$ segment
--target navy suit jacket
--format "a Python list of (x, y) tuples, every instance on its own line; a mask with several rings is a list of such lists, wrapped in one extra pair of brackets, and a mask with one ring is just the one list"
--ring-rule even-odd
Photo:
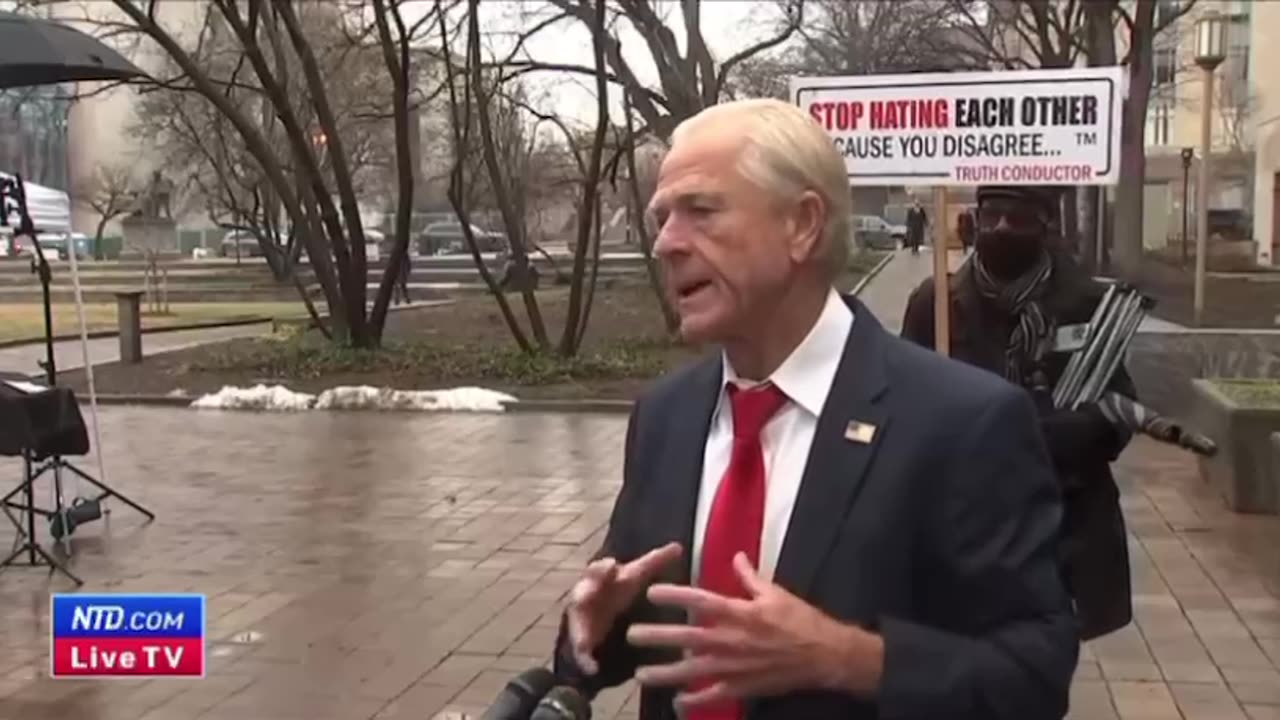
[[(856, 318), (818, 427), (773, 580), (835, 618), (879, 632), (885, 643), (884, 677), (877, 697), (861, 698), (830, 692), (803, 692), (749, 701), (750, 720), (829, 718), (1046, 720), (1065, 716), (1070, 682), (1078, 657), (1077, 630), (1070, 601), (1058, 571), (1057, 542), (1062, 511), (1057, 483), (1028, 396), (995, 375), (940, 356), (889, 334), (859, 301), (846, 298)], [(686, 583), (704, 445), (723, 378), (719, 355), (662, 379), (634, 405), (627, 435), (623, 482), (600, 555), (628, 561), (670, 541), (680, 541), (687, 552), (663, 580)], [(685, 622), (683, 617), (641, 599), (626, 613), (597, 652), (601, 673), (584, 677), (568, 652), (563, 621), (555, 658), (557, 674), (591, 693), (628, 681), (638, 665), (675, 660), (669, 651), (636, 648), (625, 641), (625, 629), (633, 622)], [(641, 700), (641, 720), (675, 719), (670, 689), (645, 688)], [(869, 443), (845, 438), (851, 420), (876, 426)]]

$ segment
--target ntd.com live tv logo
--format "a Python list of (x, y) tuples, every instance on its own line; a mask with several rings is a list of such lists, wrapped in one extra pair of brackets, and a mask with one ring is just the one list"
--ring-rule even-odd
[(105, 594), (101, 595), (55, 594), (52, 598), (51, 672), (54, 677), (203, 677), (205, 672), (206, 601), (202, 594)]

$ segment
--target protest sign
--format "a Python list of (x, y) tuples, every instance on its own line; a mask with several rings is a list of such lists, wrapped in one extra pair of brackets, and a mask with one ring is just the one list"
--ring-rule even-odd
[(792, 77), (792, 100), (827, 130), (845, 160), (851, 185), (920, 185), (943, 186), (990, 184), (1029, 185), (1113, 185), (1119, 178), (1121, 121), (1127, 74), (1122, 66), (1072, 69), (831, 77)]

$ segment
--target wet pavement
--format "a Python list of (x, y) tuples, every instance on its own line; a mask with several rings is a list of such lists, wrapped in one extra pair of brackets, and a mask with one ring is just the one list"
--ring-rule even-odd
[[(260, 414), (110, 407), (101, 410), (107, 481), (158, 513), (152, 524), (117, 502), (109, 523), (88, 524), (75, 534), (73, 567), (87, 580), (84, 591), (200, 592), (209, 595), (209, 667), (204, 680), (56, 681), (48, 679), (48, 593), (73, 586), (39, 568), (0, 571), (0, 720), (240, 720), (452, 718), (480, 710), (510, 676), (547, 658), (563, 595), (600, 539), (620, 472), (625, 416), (557, 414), (435, 415), (350, 413)], [(1140, 440), (1123, 458), (1119, 468), (1131, 530), (1138, 622), (1088, 648), (1078, 674), (1072, 719), (1280, 718), (1280, 519), (1233, 516), (1199, 484), (1187, 455)], [(609, 692), (596, 703), (596, 718), (633, 717), (637, 709), (630, 686)], [(0, 475), (18, 479), (16, 463), (0, 461)]]
[[(899, 334), (908, 299), (921, 281), (933, 274), (933, 254), (931, 248), (922, 248), (918, 255), (902, 249), (896, 250), (892, 259), (873, 277), (868, 281), (859, 294), (859, 299), (863, 301), (882, 324), (893, 334)], [(965, 256), (960, 251), (949, 251), (949, 267), (953, 270), (960, 266)]]

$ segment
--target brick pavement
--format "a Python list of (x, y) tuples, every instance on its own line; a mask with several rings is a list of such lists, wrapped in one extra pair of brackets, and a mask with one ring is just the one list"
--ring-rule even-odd
[[(510, 675), (546, 659), (562, 596), (601, 534), (618, 477), (625, 418), (595, 415), (227, 414), (115, 407), (102, 410), (108, 479), (158, 512), (149, 527), (120, 505), (110, 520), (77, 532), (75, 567), (88, 580), (85, 590), (207, 592), (211, 643), (208, 678), (197, 681), (53, 681), (48, 678), (48, 591), (70, 588), (41, 570), (14, 569), (0, 576), (0, 720), (242, 720), (447, 718), (481, 709)], [(1133, 539), (1137, 624), (1088, 647), (1077, 679), (1072, 719), (1280, 719), (1280, 520), (1231, 516), (1197, 484), (1187, 456), (1141, 441), (1119, 463)], [(596, 705), (598, 718), (635, 717), (635, 695), (629, 687), (607, 693)], [(17, 477), (14, 464), (0, 462), (0, 476)]]

